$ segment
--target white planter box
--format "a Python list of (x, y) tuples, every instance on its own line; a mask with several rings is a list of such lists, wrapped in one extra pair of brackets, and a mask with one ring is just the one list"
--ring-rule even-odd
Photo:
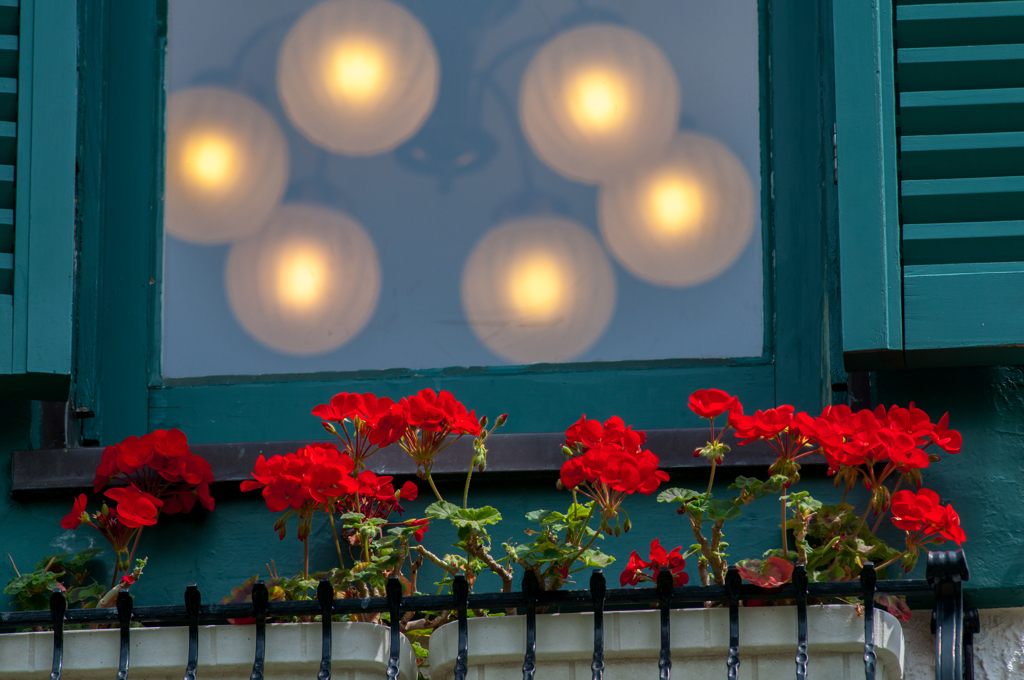
[[(390, 649), (390, 630), (385, 626), (363, 623), (334, 623), (332, 629), (332, 678), (339, 680), (380, 680), (385, 677)], [(322, 623), (268, 624), (266, 634), (265, 679), (270, 680), (310, 680), (316, 678), (321, 659)], [(249, 680), (255, 656), (255, 625), (241, 626), (200, 626), (199, 633), (198, 677), (202, 679)], [(182, 680), (187, 662), (188, 627), (132, 628), (129, 680)], [(64, 631), (63, 680), (111, 679), (117, 677), (120, 631), (116, 629)], [(4, 680), (40, 679), (49, 678), (52, 662), (53, 636), (51, 632), (0, 634), (0, 677)], [(400, 680), (415, 680), (417, 676), (415, 657), (404, 636), (400, 659)]]
[[(795, 607), (756, 607), (740, 609), (740, 680), (790, 680), (794, 677), (797, 640), (797, 620)], [(863, 620), (852, 605), (813, 605), (808, 607), (809, 677), (824, 680), (857, 680), (863, 677)], [(729, 637), (728, 609), (674, 610), (671, 614), (672, 680), (725, 677)], [(637, 678), (657, 678), (660, 647), (660, 616), (657, 611), (604, 613), (606, 680), (633, 680)], [(537, 680), (590, 680), (593, 649), (593, 614), (537, 615)], [(521, 680), (525, 649), (525, 616), (477, 618), (469, 619), (468, 680)], [(900, 680), (903, 668), (904, 640), (900, 623), (887, 612), (875, 610), (875, 640), (878, 663), (877, 680)], [(449, 623), (435, 631), (430, 640), (431, 680), (453, 679), (458, 640), (457, 623)]]

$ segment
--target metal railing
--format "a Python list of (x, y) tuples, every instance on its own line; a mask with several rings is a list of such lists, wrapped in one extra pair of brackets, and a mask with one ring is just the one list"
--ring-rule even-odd
[(131, 622), (189, 627), (189, 644), (184, 680), (197, 680), (199, 624), (226, 623), (229, 618), (255, 618), (256, 644), (251, 680), (263, 680), (267, 618), (321, 615), (323, 624), (322, 658), (317, 679), (327, 680), (331, 677), (332, 615), (386, 613), (390, 615), (390, 651), (387, 680), (397, 680), (399, 669), (401, 613), (454, 609), (458, 626), (458, 650), (454, 672), (455, 680), (466, 680), (469, 654), (468, 609), (523, 609), (526, 617), (526, 645), (523, 669), (523, 680), (534, 680), (536, 669), (536, 618), (539, 607), (594, 612), (593, 680), (604, 680), (604, 612), (650, 604), (660, 611), (661, 637), (659, 680), (671, 680), (670, 610), (703, 606), (708, 601), (729, 604), (730, 638), (725, 670), (728, 680), (736, 680), (740, 663), (739, 603), (747, 599), (796, 601), (797, 613), (797, 652), (795, 658), (797, 680), (807, 680), (809, 660), (807, 613), (808, 599), (864, 598), (864, 679), (875, 679), (877, 662), (874, 640), (874, 601), (876, 593), (894, 596), (935, 595), (932, 628), (936, 638), (936, 680), (973, 680), (973, 635), (979, 631), (977, 610), (964, 610), (961, 584), (970, 577), (963, 551), (928, 552), (926, 579), (878, 580), (873, 565), (866, 563), (859, 581), (810, 583), (803, 565), (796, 566), (791, 583), (770, 590), (743, 584), (736, 568), (730, 566), (724, 586), (673, 586), (669, 570), (660, 571), (655, 588), (608, 589), (601, 569), (594, 570), (587, 590), (542, 592), (532, 571), (525, 574), (520, 593), (471, 594), (464, 576), (455, 577), (451, 595), (405, 597), (397, 577), (389, 579), (385, 597), (334, 600), (332, 585), (325, 579), (318, 584), (316, 601), (269, 602), (268, 591), (262, 581), (254, 584), (251, 603), (202, 604), (199, 590), (193, 583), (186, 587), (183, 605), (134, 607), (131, 596), (123, 589), (117, 597), (115, 609), (68, 609), (64, 594), (55, 590), (50, 601), (50, 611), (0, 612), (0, 628), (52, 626), (54, 634), (51, 680), (60, 680), (63, 663), (63, 632), (65, 623), (80, 624), (118, 623), (120, 630), (119, 680), (128, 680)]

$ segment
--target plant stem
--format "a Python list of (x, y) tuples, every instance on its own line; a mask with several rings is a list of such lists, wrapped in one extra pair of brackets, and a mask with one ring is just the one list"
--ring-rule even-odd
[(9, 553), (8, 556), (15, 571), (17, 576), (20, 577), (21, 575), (12, 557)]
[(130, 572), (135, 553), (144, 527), (140, 527), (136, 536), (130, 555), (129, 555), (127, 564), (125, 565), (125, 569), (126, 573)]
[(466, 478), (463, 496), (463, 509), (466, 509), (468, 506), (468, 495), (470, 487), (470, 484), (474, 469), (473, 462), (471, 459), (471, 461)]
[(713, 481), (714, 481), (715, 473), (717, 464), (717, 460), (712, 460), (712, 466), (709, 481), (708, 488), (706, 494), (707, 499), (710, 500)]
[(429, 470), (427, 470), (425, 476), (425, 477), (438, 500), (443, 502), (444, 499), (441, 496), (433, 480)]
[(328, 514), (329, 516), (337, 552), (339, 560), (339, 568), (344, 569), (344, 565), (342, 556), (340, 548), (340, 544), (333, 516), (333, 512), (329, 511)]
[(309, 556), (308, 535), (303, 539), (304, 551), (304, 579), (308, 579), (309, 561)]
[(784, 559), (788, 560), (788, 541), (786, 531), (786, 525), (787, 521), (786, 514), (786, 507), (787, 491), (785, 489), (781, 500), (781, 533)]

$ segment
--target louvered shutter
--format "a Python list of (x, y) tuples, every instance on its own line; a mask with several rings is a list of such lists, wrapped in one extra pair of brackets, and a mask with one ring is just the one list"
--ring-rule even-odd
[(844, 344), (848, 368), (875, 368), (891, 366), (1022, 363), (1024, 341), (1024, 0), (931, 3), (897, 0), (894, 7), (886, 1), (834, 0), (834, 12), (841, 279)]
[(77, 122), (77, 2), (69, 0), (0, 0), (0, 394), (17, 394), (46, 399), (66, 398), (71, 369), (75, 199), (75, 153)]

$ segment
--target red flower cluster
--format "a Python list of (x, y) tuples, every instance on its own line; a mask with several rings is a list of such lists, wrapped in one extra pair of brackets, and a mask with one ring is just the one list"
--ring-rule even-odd
[(407, 410), (409, 426), (428, 432), (440, 432), (478, 436), (482, 429), (474, 411), (470, 411), (449, 392), (443, 391), (436, 393), (430, 389), (425, 389), (412, 396), (401, 400), (401, 405)]
[(356, 465), (352, 458), (332, 444), (326, 443), (307, 446), (295, 452), (269, 457), (259, 456), (256, 462), (252, 480), (243, 481), (240, 488), (244, 492), (262, 488), (262, 494), (269, 510), (275, 512), (290, 511), (275, 525), (281, 539), (285, 536), (287, 515), (294, 511), (300, 516), (299, 539), (307, 537), (309, 519), (316, 510), (327, 512), (358, 512), (368, 517), (386, 518), (393, 510), (404, 511), (399, 502), (413, 500), (419, 495), (416, 485), (407, 481), (397, 493), (389, 476), (379, 476), (367, 470), (356, 473)]
[[(328, 425), (328, 421), (335, 422), (341, 425), (345, 435), (346, 449), (355, 461), (360, 462), (380, 449), (397, 442), (404, 434), (408, 427), (408, 415), (405, 408), (386, 397), (379, 398), (373, 394), (339, 393), (332, 398), (329, 404), (320, 404), (311, 412), (323, 420), (326, 428), (337, 435), (336, 429)], [(349, 433), (345, 421), (353, 422), (353, 432)]]
[(941, 506), (938, 493), (922, 487), (917, 493), (907, 490), (899, 491), (893, 495), (891, 506), (893, 516), (892, 521), (895, 526), (913, 534), (907, 542), (918, 545), (934, 541), (941, 542), (939, 538), (953, 541), (960, 545), (967, 539), (961, 526), (959, 517), (951, 505)]
[[(337, 435), (345, 444), (345, 449), (355, 462), (358, 468), (362, 470), (364, 460), (382, 448), (398, 442), (414, 458), (421, 469), (429, 470), (436, 454), (445, 444), (449, 436), (480, 435), (481, 425), (474, 411), (470, 411), (449, 392), (425, 389), (396, 403), (385, 397), (379, 398), (372, 394), (339, 393), (332, 398), (330, 403), (317, 406), (312, 413), (323, 419), (325, 428)], [(334, 422), (341, 425), (342, 435), (329, 423)], [(349, 432), (347, 422), (353, 423), (353, 431)]]
[[(656, 539), (651, 543), (649, 561), (642, 560), (636, 551), (632, 551), (625, 569), (620, 576), (620, 586), (637, 585), (642, 582), (656, 582), (658, 572), (663, 568), (667, 568), (672, 572), (674, 586), (681, 586), (687, 584), (689, 579), (688, 575), (685, 571), (685, 561), (681, 554), (681, 546), (667, 552), (660, 544), (660, 540)], [(650, 574), (644, 573), (644, 570), (650, 570)]]
[(160, 429), (140, 437), (131, 436), (119, 443), (105, 448), (94, 481), (94, 492), (98, 493), (103, 487), (118, 479), (153, 497), (163, 500), (162, 512), (166, 514), (186, 513), (191, 511), (197, 500), (208, 510), (214, 510), (215, 504), (208, 487), (214, 480), (210, 464), (203, 457), (192, 454), (184, 433), (176, 429), (166, 430)]
[(275, 455), (268, 459), (261, 455), (257, 459), (253, 473), (254, 480), (243, 481), (240, 488), (243, 492), (263, 488), (262, 494), (271, 512), (280, 512), (290, 508), (298, 510), (304, 506), (329, 503), (343, 495), (356, 492), (358, 486), (356, 480), (350, 476), (355, 468), (352, 458), (338, 451), (336, 446), (328, 443), (307, 446), (295, 452), (282, 455)]
[(587, 484), (600, 497), (612, 492), (631, 494), (637, 491), (646, 495), (653, 493), (663, 481), (669, 480), (666, 472), (657, 469), (660, 459), (649, 451), (641, 449), (646, 440), (645, 433), (626, 426), (620, 417), (612, 417), (602, 425), (599, 421), (587, 420), (585, 415), (566, 431), (566, 444), (586, 451), (565, 461), (561, 469), (561, 481), (564, 486), (571, 489)]
[[(127, 485), (109, 489), (103, 494), (117, 504), (111, 508), (105, 502), (99, 511), (90, 516), (86, 509), (87, 498), (83, 493), (74, 501), (73, 508), (59, 523), (64, 529), (75, 530), (84, 523), (96, 530), (109, 542), (117, 556), (114, 577), (121, 570), (129, 571), (141, 530), (145, 527), (155, 525), (161, 513), (168, 514), (191, 512), (197, 501), (212, 512), (215, 504), (208, 487), (214, 480), (211, 467), (206, 460), (190, 451), (186, 436), (178, 429), (165, 430), (161, 429), (140, 437), (132, 436), (117, 444), (105, 448), (93, 482), (96, 494), (105, 486), (116, 481)], [(135, 543), (129, 555), (128, 545), (134, 536)]]
[(813, 423), (813, 440), (820, 444), (833, 472), (842, 467), (866, 465), (887, 461), (902, 472), (924, 468), (930, 464), (930, 457), (924, 450), (933, 443), (949, 453), (959, 453), (963, 439), (957, 431), (948, 429), (948, 412), (936, 423), (932, 423), (926, 413), (911, 403), (907, 409), (893, 405), (888, 411), (881, 404), (873, 411), (864, 409), (854, 414), (846, 405), (827, 407)]

